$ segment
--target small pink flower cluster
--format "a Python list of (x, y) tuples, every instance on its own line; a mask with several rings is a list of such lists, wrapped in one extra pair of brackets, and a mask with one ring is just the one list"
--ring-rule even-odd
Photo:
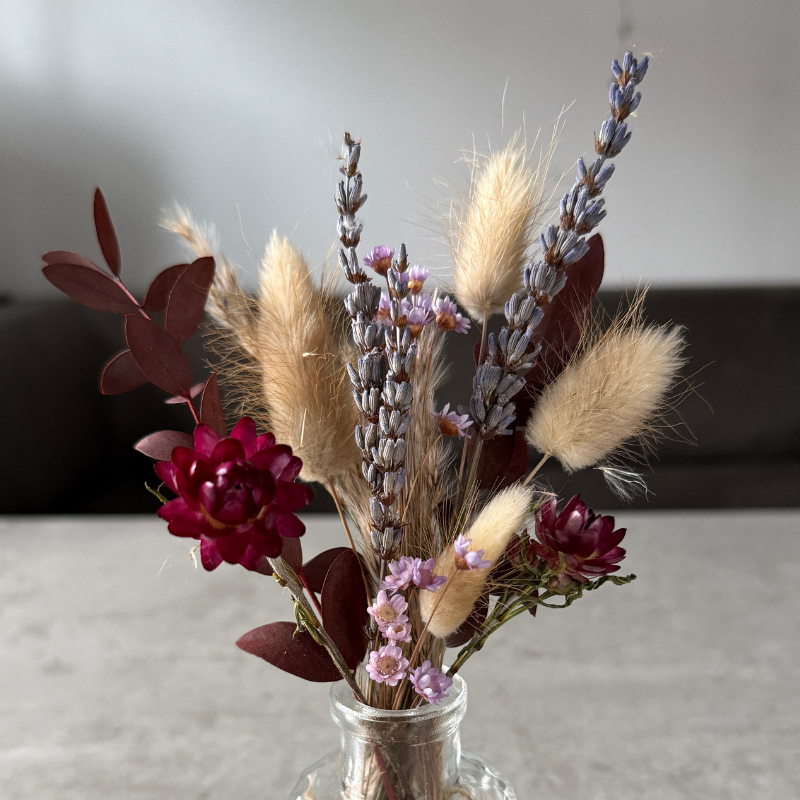
[[(427, 268), (417, 265), (400, 274), (401, 281), (407, 285), (410, 296), (401, 300), (400, 307), (401, 314), (406, 317), (406, 323), (412, 336), (416, 338), (420, 335), (425, 326), (435, 321), (439, 330), (466, 333), (471, 325), (469, 319), (458, 313), (456, 305), (447, 296), (434, 300), (431, 295), (423, 292), (424, 284), (430, 274)], [(371, 267), (378, 275), (385, 276), (392, 265), (395, 250), (382, 245), (374, 248), (364, 258), (364, 265)], [(383, 291), (375, 319), (378, 324), (388, 327), (392, 325), (391, 312), (391, 299), (388, 291)]]
[(399, 559), (388, 564), (389, 574), (384, 580), (375, 602), (367, 610), (388, 643), (371, 652), (365, 669), (374, 682), (395, 686), (408, 676), (417, 693), (433, 704), (438, 704), (446, 695), (452, 680), (426, 661), (409, 675), (409, 660), (404, 655), (401, 644), (412, 642), (412, 628), (407, 615), (408, 602), (400, 592), (415, 587), (434, 592), (447, 582), (447, 577), (434, 575), (435, 559), (423, 560), (402, 555)]

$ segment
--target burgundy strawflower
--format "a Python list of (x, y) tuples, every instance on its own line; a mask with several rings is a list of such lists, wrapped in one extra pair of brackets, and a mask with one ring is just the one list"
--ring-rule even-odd
[[(626, 534), (625, 528), (614, 530), (614, 517), (594, 514), (581, 500), (578, 494), (569, 500), (560, 513), (557, 512), (557, 502), (554, 498), (542, 505), (536, 519), (536, 534), (538, 541), (532, 538), (529, 547), (534, 554), (545, 561), (558, 577), (550, 588), (565, 587), (571, 581), (586, 583), (591, 579), (618, 571), (620, 562), (625, 556), (625, 550), (618, 546)], [(563, 564), (559, 555), (563, 553)]]
[(425, 660), (420, 667), (416, 668), (409, 676), (409, 680), (413, 684), (415, 691), (433, 705), (438, 705), (447, 695), (448, 690), (454, 681), (444, 673), (432, 666), (430, 660)]
[(157, 463), (155, 469), (159, 477), (178, 496), (159, 509), (158, 515), (168, 522), (168, 529), (173, 535), (199, 539), (203, 566), (211, 571), (224, 561), (241, 564), (251, 570), (257, 569), (264, 558), (280, 556), (284, 537), (300, 537), (306, 528), (293, 513), (309, 503), (313, 495), (309, 487), (295, 482), (302, 466), (300, 459), (294, 456), (290, 447), (277, 444), (271, 432), (257, 437), (254, 420), (246, 417), (239, 420), (229, 437), (222, 439), (207, 425), (198, 425), (194, 434), (194, 448), (175, 447), (170, 461)]
[(374, 248), (364, 257), (363, 262), (366, 266), (371, 267), (378, 275), (385, 276), (392, 265), (392, 260), (395, 253), (394, 249), (382, 245)]

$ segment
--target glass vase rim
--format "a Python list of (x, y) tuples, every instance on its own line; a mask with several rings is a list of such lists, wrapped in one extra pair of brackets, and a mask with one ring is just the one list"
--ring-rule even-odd
[(394, 710), (377, 708), (363, 703), (355, 697), (350, 687), (343, 680), (332, 684), (330, 692), (331, 711), (353, 721), (362, 720), (393, 723), (407, 721), (417, 722), (430, 719), (440, 718), (445, 715), (464, 713), (466, 709), (467, 697), (467, 684), (461, 676), (456, 674), (446, 697), (438, 704), (426, 703), (416, 708)]

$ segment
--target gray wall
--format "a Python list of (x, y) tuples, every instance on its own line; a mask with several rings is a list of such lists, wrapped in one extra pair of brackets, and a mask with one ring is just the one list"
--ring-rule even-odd
[[(91, 191), (103, 187), (118, 227), (130, 283), (137, 288), (180, 253), (168, 234), (156, 228), (160, 209), (177, 198), (219, 226), (225, 249), (251, 273), (272, 227), (287, 233), (319, 264), (334, 241), (334, 156), (345, 128), (364, 139), (362, 166), (370, 199), (364, 211), (365, 244), (408, 242), (412, 260), (445, 270), (448, 264), (436, 221), (437, 210), (465, 175), (455, 162), (474, 137), (482, 149), (499, 145), (525, 120), (529, 140), (540, 126), (548, 130), (564, 105), (571, 104), (552, 175), (558, 175), (591, 148), (592, 134), (607, 113), (608, 62), (628, 47), (653, 57), (630, 145), (607, 192), (610, 217), (602, 226), (608, 253), (608, 286), (643, 281), (656, 285), (800, 283), (800, 267), (793, 236), (798, 216), (800, 100), (800, 4), (795, 0), (665, 0), (493, 2), (489, 0), (301, 2), (170, 0), (2, 0), (0, 32), (0, 292), (27, 298), (51, 292), (37, 271), (38, 253), (65, 247), (97, 255), (91, 227)], [(503, 123), (500, 102), (507, 80)]]

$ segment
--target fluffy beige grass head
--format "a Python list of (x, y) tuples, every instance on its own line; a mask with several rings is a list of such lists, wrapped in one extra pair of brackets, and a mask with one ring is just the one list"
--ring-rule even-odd
[(665, 407), (668, 393), (675, 384), (679, 370), (685, 361), (682, 355), (685, 344), (682, 327), (644, 325), (641, 295), (626, 313), (613, 322), (606, 332), (592, 337), (556, 380), (544, 390), (528, 421), (526, 440), (541, 453), (553, 455), (569, 473), (589, 467), (618, 450), (632, 439), (646, 440), (659, 430), (658, 421)]
[[(421, 592), (420, 607), (423, 622), (429, 623), (428, 629), (436, 637), (445, 638), (455, 631), (467, 618), (486, 588), (491, 567), (478, 570), (459, 570), (454, 573), (455, 565), (454, 550), (451, 544), (436, 560), (436, 574), (448, 576), (450, 582), (436, 592)], [(492, 567), (502, 555), (512, 537), (525, 523), (532, 495), (532, 489), (515, 484), (496, 495), (481, 511), (465, 535), (472, 542), (471, 549), (485, 551), (483, 557), (491, 562)], [(439, 595), (446, 588), (445, 595)]]
[(336, 329), (334, 307), (338, 302), (330, 288), (317, 286), (302, 255), (287, 239), (274, 232), (267, 247), (263, 261), (258, 295), (257, 360), (261, 368), (262, 389), (268, 410), (271, 429), (279, 441), (290, 445), (303, 462), (301, 477), (305, 480), (327, 483), (358, 467), (360, 457), (353, 436), (356, 412), (343, 363), (342, 332)]
[(500, 311), (511, 295), (520, 288), (523, 268), (535, 228), (539, 224), (546, 205), (544, 194), (546, 171), (554, 144), (535, 169), (531, 168), (528, 150), (515, 137), (507, 147), (483, 160), (475, 153), (471, 158), (472, 171), (468, 195), (461, 207), (451, 209), (448, 226), (454, 266), (454, 289), (458, 301), (476, 322), (482, 322), (485, 317)]

